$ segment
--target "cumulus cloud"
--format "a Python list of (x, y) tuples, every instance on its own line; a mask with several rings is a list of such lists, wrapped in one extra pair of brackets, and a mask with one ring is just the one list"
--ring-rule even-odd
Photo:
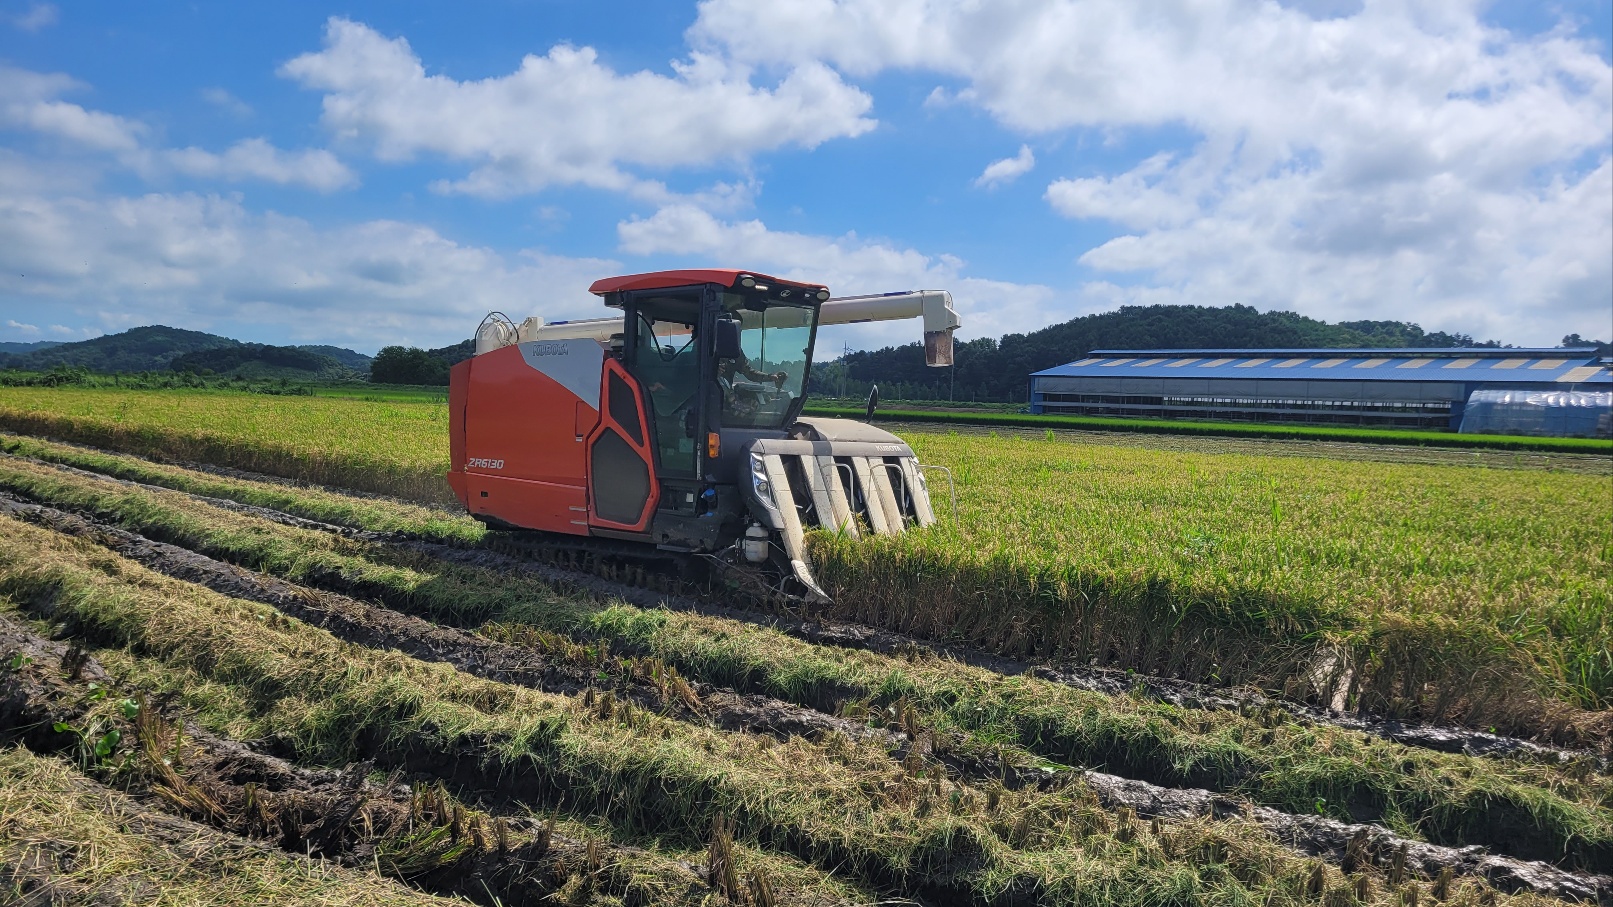
[(1119, 176), (1055, 180), (1047, 189), (1046, 198), (1056, 211), (1069, 217), (1108, 220), (1133, 228), (1149, 228), (1183, 223), (1198, 213), (1198, 209), (1185, 186), (1163, 187), (1158, 183), (1168, 170), (1173, 155), (1161, 152), (1131, 170)]
[[(219, 153), (196, 147), (166, 149), (153, 147), (144, 140), (148, 129), (140, 122), (60, 100), (61, 95), (88, 87), (67, 76), (0, 66), (0, 128), (19, 129), (65, 141), (82, 151), (106, 153), (123, 166), (150, 178), (174, 173), (229, 182), (255, 180), (287, 185), (300, 185), (327, 192), (353, 185), (358, 179), (335, 155), (325, 149), (281, 150), (262, 138), (246, 139)], [(0, 180), (5, 179), (4, 161), (0, 161)]]
[[(965, 275), (966, 263), (951, 255), (925, 253), (886, 241), (862, 239), (853, 233), (833, 238), (771, 229), (759, 220), (728, 222), (692, 205), (674, 205), (661, 208), (653, 216), (628, 220), (617, 225), (621, 249), (629, 255), (677, 256), (688, 260), (687, 265), (717, 261), (753, 268), (785, 278), (824, 283), (836, 296), (918, 289), (945, 289), (951, 291), (963, 322), (960, 337), (979, 337), (1035, 328), (1070, 316), (1058, 311), (1052, 290), (1044, 286), (997, 281)], [(842, 341), (862, 348), (913, 342), (921, 338), (916, 324), (874, 323), (826, 329), (824, 348), (836, 348)]]
[(327, 192), (355, 185), (357, 177), (328, 150), (312, 149), (290, 152), (276, 148), (260, 137), (239, 142), (220, 154), (193, 147), (164, 152), (163, 157), (173, 169), (191, 176), (235, 182), (250, 179), (280, 184), (297, 184)]
[(7, 328), (27, 336), (34, 336), (39, 334), (40, 330), (36, 325), (18, 322), (14, 319), (7, 319), (5, 323)]
[(645, 71), (623, 75), (600, 63), (593, 48), (559, 45), (543, 56), (527, 55), (513, 73), (472, 82), (426, 73), (425, 66), (404, 38), (386, 38), (364, 24), (333, 17), (327, 24), (324, 49), (289, 60), (279, 71), (305, 87), (324, 91), (323, 122), (340, 139), (369, 146), (381, 160), (399, 161), (430, 154), (473, 166), (465, 178), (441, 183), (442, 190), (497, 197), (571, 184), (664, 197), (666, 191), (633, 170), (743, 163), (757, 152), (792, 146), (810, 149), (833, 138), (859, 135), (873, 128), (870, 96), (844, 83), (829, 67), (809, 61), (793, 67), (771, 89), (751, 84), (751, 70), (714, 55), (696, 54), (672, 65), (672, 76)]
[(1012, 182), (1031, 170), (1036, 163), (1030, 145), (1022, 145), (1016, 157), (998, 160), (988, 165), (975, 182), (976, 187), (991, 187)]
[(61, 94), (85, 88), (81, 83), (65, 75), (40, 73), (0, 65), (0, 113), (0, 126), (24, 129), (56, 138), (97, 151), (129, 152), (137, 149), (145, 129), (138, 122), (59, 100)]
[[(1594, 39), (1579, 37), (1568, 23), (1539, 36), (1521, 37), (1483, 23), (1479, 5), (1458, 1), (1422, 4), (1218, 0), (1160, 8), (1117, 0), (1023, 0), (1005, 5), (957, 0), (797, 0), (787, 5), (705, 0), (689, 36), (696, 46), (746, 62), (816, 60), (858, 78), (895, 68), (946, 78), (931, 98), (976, 106), (1013, 131), (1105, 141), (1105, 159), (1138, 152), (1133, 166), (1098, 166), (1050, 182), (1046, 200), (1061, 215), (1109, 222), (1125, 232), (1082, 257), (1086, 266), (1125, 276), (1093, 283), (1092, 293), (1199, 302), (1265, 302), (1323, 317), (1419, 318), (1427, 325), (1544, 343), (1569, 331), (1602, 330), (1613, 304), (1606, 250), (1613, 215), (1601, 190), (1613, 140), (1613, 73)], [(1569, 213), (1565, 201), (1577, 197), (1589, 208)]]
[(300, 218), (249, 211), (239, 198), (195, 193), (99, 196), (87, 185), (74, 192), (0, 193), (0, 317), (50, 311), (57, 319), (77, 318), (79, 327), (61, 326), (65, 333), (113, 331), (151, 323), (178, 324), (204, 330), (222, 326), (294, 341), (337, 342), (369, 351), (394, 342), (436, 346), (464, 339), (484, 313), (492, 309), (557, 318), (586, 316), (597, 310), (597, 300), (585, 291), (592, 279), (622, 270), (619, 262), (548, 255), (536, 250), (510, 254), (458, 242), (422, 225), (392, 219), (321, 228)]
[(59, 10), (53, 4), (40, 2), (32, 4), (26, 12), (19, 13), (9, 17), (9, 22), (13, 27), (26, 32), (36, 32), (55, 24), (59, 17)]
[(244, 119), (253, 115), (253, 108), (227, 90), (219, 87), (213, 87), (202, 90), (201, 96), (204, 100), (230, 115), (239, 119)]

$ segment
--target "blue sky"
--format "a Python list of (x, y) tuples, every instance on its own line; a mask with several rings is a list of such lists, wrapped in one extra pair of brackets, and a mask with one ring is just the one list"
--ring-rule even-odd
[[(1040, 0), (806, 0), (599, 4), (568, 0), (475, 3), (75, 4), (0, 0), (0, 340), (74, 339), (159, 322), (270, 343), (330, 342), (369, 352), (392, 342), (436, 346), (466, 337), (487, 309), (565, 319), (597, 310), (585, 287), (597, 277), (670, 267), (729, 265), (825, 282), (838, 293), (945, 287), (959, 300), (966, 337), (1001, 335), (1131, 303), (1247, 304), (1330, 319), (1395, 319), (1522, 344), (1551, 345), (1566, 333), (1613, 337), (1613, 81), (1610, 0), (1555, 3)], [(918, 339), (913, 324), (836, 328), (822, 342), (867, 347)]]

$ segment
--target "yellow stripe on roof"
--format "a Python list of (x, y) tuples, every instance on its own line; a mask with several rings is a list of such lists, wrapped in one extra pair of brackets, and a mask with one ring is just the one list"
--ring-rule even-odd
[(1140, 367), (1151, 366), (1166, 361), (1164, 358), (1156, 358), (1134, 363), (1132, 367)]
[(1397, 366), (1397, 368), (1403, 369), (1418, 368), (1434, 361), (1430, 358), (1417, 358), (1408, 361)]
[(1294, 367), (1308, 361), (1308, 358), (1296, 358), (1292, 359), (1286, 360), (1275, 365), (1274, 368), (1287, 368)]
[(1075, 367), (1092, 365), (1103, 361), (1103, 357), (1091, 357), (1071, 364)]
[(1525, 358), (1515, 358), (1503, 360), (1493, 365), (1491, 369), (1516, 369), (1528, 362), (1529, 360)]
[(1567, 371), (1556, 379), (1559, 382), (1578, 382), (1587, 380), (1598, 374), (1602, 369), (1597, 366), (1580, 366)]
[(1322, 361), (1312, 366), (1314, 368), (1331, 368), (1348, 361), (1342, 358), (1334, 358)]
[(1215, 367), (1227, 364), (1235, 360), (1229, 358), (1221, 358), (1201, 363), (1198, 367)]
[(1539, 370), (1559, 368), (1570, 364), (1570, 360), (1560, 359), (1546, 359), (1535, 363), (1529, 367), (1532, 370)]
[(1102, 363), (1102, 367), (1115, 367), (1134, 361), (1135, 356), (1128, 358), (1122, 358), (1107, 362)]
[(1235, 367), (1240, 368), (1244, 368), (1257, 366), (1272, 361), (1270, 358), (1257, 358), (1240, 363)]
[(1372, 358), (1356, 364), (1353, 368), (1374, 368), (1382, 365), (1390, 361), (1388, 358)]
[(1173, 368), (1182, 367), (1201, 360), (1197, 358), (1186, 358), (1168, 364), (1164, 367)]
[(1479, 360), (1475, 358), (1463, 358), (1454, 360), (1441, 367), (1445, 369), (1464, 369), (1476, 364)]

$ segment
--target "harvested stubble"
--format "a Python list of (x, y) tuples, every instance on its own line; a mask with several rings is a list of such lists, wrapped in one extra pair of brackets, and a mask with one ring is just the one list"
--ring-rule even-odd
[(372, 875), (286, 854), (154, 812), (120, 794), (92, 782), (67, 763), (20, 749), (0, 750), (0, 899), (8, 903), (67, 904), (139, 904), (157, 907), (203, 907), (207, 905), (274, 904), (290, 907), (443, 907), (464, 902), (434, 897)]
[[(85, 640), (122, 647), (92, 653), (124, 680), (196, 708), (199, 721), (245, 736), (275, 738), (305, 756), (341, 762), (360, 756), (436, 767), (486, 793), (534, 796), (597, 815), (619, 829), (689, 843), (705, 841), (722, 816), (733, 816), (735, 836), (795, 852), (820, 865), (932, 896), (989, 903), (1158, 903), (1163, 892), (1171, 903), (1303, 903), (1326, 890), (1355, 893), (1362, 903), (1398, 903), (1399, 892), (1371, 870), (1350, 876), (1297, 856), (1239, 821), (1143, 825), (1098, 809), (1086, 789), (991, 794), (896, 767), (843, 741), (777, 743), (708, 731), (583, 700), (567, 700), (470, 678), (396, 655), (346, 646), (321, 631), (270, 612), (156, 575), (85, 545), (8, 519), (0, 520), (0, 594)], [(1467, 897), (1509, 901), (1478, 881), (1460, 880), (1452, 888)]]
[[(395, 776), (372, 780), (367, 763), (336, 771), (303, 769), (189, 725), (182, 728), (142, 695), (129, 699), (95, 659), (74, 645), (47, 641), (9, 616), (0, 614), (0, 652), (22, 653), (0, 680), (0, 737), (15, 737), (38, 753), (74, 752), (84, 773), (136, 796), (146, 805), (302, 855), (396, 878), (436, 894), (455, 894), (488, 906), (560, 901), (577, 906), (670, 905), (705, 907), (713, 893), (686, 854), (664, 855), (648, 849), (616, 847), (597, 834), (552, 817), (526, 822), (488, 815), (455, 800), (438, 785), (403, 786)], [(819, 896), (798, 902), (787, 888), (781, 903), (802, 907), (825, 905)], [(742, 852), (739, 862), (755, 864)]]
[(1202, 711), (1089, 693), (1025, 677), (1008, 677), (936, 659), (908, 660), (810, 645), (770, 630), (738, 622), (623, 607), (606, 608), (558, 595), (530, 577), (448, 564), (398, 549), (285, 526), (208, 506), (178, 493), (146, 491), (11, 460), (0, 464), (0, 485), (31, 497), (100, 513), (137, 532), (298, 581), (321, 579), (447, 623), (474, 626), (490, 621), (531, 626), (659, 658), (692, 678), (773, 695), (816, 708), (863, 714), (907, 708), (923, 726), (960, 729), (1029, 761), (1034, 756), (1099, 767), (1162, 784), (1200, 786), (1243, 794), (1260, 803), (1300, 813), (1323, 809), (1343, 818), (1381, 821), (1444, 844), (1487, 843), (1514, 855), (1552, 859), (1566, 855), (1570, 865), (1596, 865), (1613, 843), (1613, 781), (1578, 764), (1558, 767), (1437, 754), (1329, 727), (1313, 727), (1220, 711)]

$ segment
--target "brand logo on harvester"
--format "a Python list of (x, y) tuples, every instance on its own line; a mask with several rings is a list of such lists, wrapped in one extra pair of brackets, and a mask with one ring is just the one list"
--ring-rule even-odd
[(532, 356), (542, 356), (569, 355), (571, 351), (569, 346), (561, 341), (541, 341), (528, 344), (528, 350)]
[(493, 459), (472, 457), (467, 460), (467, 467), (490, 469), (503, 469), (505, 461), (502, 459)]

